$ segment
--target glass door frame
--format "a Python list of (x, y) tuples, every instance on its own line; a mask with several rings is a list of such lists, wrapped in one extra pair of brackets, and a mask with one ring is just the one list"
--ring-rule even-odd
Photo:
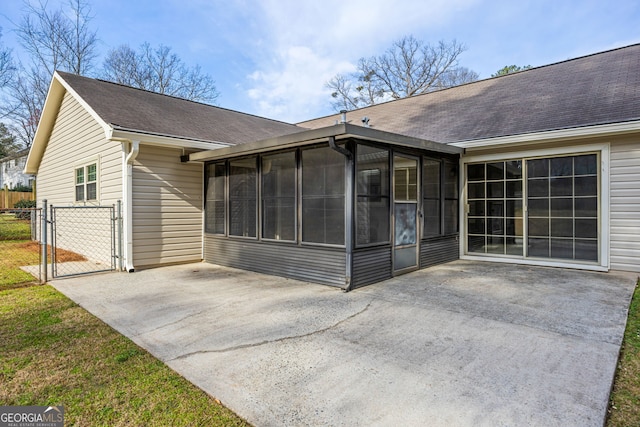
[[(610, 191), (610, 179), (609, 175), (610, 165), (610, 148), (608, 144), (597, 143), (565, 147), (538, 149), (462, 156), (460, 174), (462, 185), (462, 200), (460, 212), (461, 218), (461, 235), (460, 259), (488, 260), (498, 262), (506, 262), (531, 265), (540, 265), (557, 267), (576, 268), (597, 271), (608, 271), (610, 267), (610, 237), (607, 225), (611, 216), (609, 203)], [(467, 167), (470, 164), (521, 159), (525, 161), (538, 158), (553, 158), (569, 156), (580, 156), (589, 154), (596, 154), (598, 159), (597, 166), (598, 170), (597, 177), (598, 194), (597, 199), (598, 251), (598, 261), (589, 261), (560, 258), (544, 258), (528, 256), (513, 256), (515, 255), (501, 257), (493, 254), (484, 254), (469, 251), (468, 243), (469, 231), (468, 227), (469, 203)], [(525, 204), (523, 219), (523, 244), (528, 246), (529, 231), (527, 222), (529, 218), (528, 208)], [(523, 203), (528, 197), (527, 186), (523, 179)], [(525, 163), (523, 167), (525, 178), (527, 168)]]
[[(422, 209), (421, 166), (421, 157), (394, 151), (392, 154), (392, 171), (391, 175), (392, 181), (392, 190), (391, 216), (392, 222), (391, 226), (392, 236), (392, 269), (393, 275), (396, 275), (418, 270), (420, 265), (420, 245)], [(415, 180), (416, 178), (415, 200), (411, 200), (408, 196), (407, 200), (397, 200), (398, 194), (396, 186), (396, 176), (397, 158), (415, 162), (416, 172)], [(415, 214), (413, 220), (413, 243), (399, 244), (397, 239), (399, 238), (397, 226), (396, 206), (403, 204), (415, 205)], [(396, 253), (399, 250), (414, 248), (415, 254), (415, 263), (400, 267), (397, 266)]]

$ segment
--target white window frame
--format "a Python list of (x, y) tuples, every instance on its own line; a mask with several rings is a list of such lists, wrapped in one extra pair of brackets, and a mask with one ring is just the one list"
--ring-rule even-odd
[[(93, 159), (79, 163), (74, 165), (73, 172), (73, 193), (74, 203), (78, 204), (93, 203), (98, 203), (100, 198), (99, 190), (100, 164), (98, 157)], [(87, 190), (88, 184), (95, 184), (95, 198), (87, 199)], [(88, 181), (88, 175), (89, 177), (88, 169), (95, 164), (95, 180)], [(77, 182), (77, 171), (82, 169), (84, 178), (83, 183), (79, 184)], [(77, 188), (82, 185), (83, 189), (83, 199), (77, 199)]]
[[(486, 154), (480, 154), (463, 156), (460, 161), (460, 183), (461, 187), (460, 196), (460, 259), (475, 260), (545, 266), (571, 268), (599, 271), (609, 271), (610, 265), (610, 143), (602, 143), (557, 147), (541, 149), (525, 150)], [(598, 153), (600, 158), (599, 183), (598, 217), (599, 263), (590, 263), (570, 262), (557, 260), (534, 260), (522, 257), (493, 257), (489, 255), (475, 255), (467, 253), (468, 236), (466, 219), (468, 202), (466, 168), (467, 163), (499, 161), (540, 157), (548, 157), (587, 154), (588, 153)]]

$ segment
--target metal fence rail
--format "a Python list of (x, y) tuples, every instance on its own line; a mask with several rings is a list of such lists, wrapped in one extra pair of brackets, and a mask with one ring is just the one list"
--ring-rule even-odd
[(50, 208), (52, 276), (55, 278), (75, 275), (118, 270), (120, 263), (120, 258), (118, 240), (119, 236), (120, 204), (116, 206), (51, 206)]

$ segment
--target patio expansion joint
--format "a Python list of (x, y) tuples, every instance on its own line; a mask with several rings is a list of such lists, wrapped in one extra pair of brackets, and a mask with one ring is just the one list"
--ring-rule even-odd
[(373, 302), (374, 301), (369, 301), (369, 303), (361, 310), (348, 316), (329, 326), (303, 334), (290, 336), (286, 336), (281, 338), (270, 340), (266, 340), (254, 343), (243, 344), (222, 349), (206, 350), (201, 350), (180, 355), (167, 360), (165, 361), (170, 362), (187, 358), (191, 356), (202, 354), (222, 353), (249, 348), (257, 347), (269, 344), (304, 338), (326, 332), (362, 314), (367, 311)]

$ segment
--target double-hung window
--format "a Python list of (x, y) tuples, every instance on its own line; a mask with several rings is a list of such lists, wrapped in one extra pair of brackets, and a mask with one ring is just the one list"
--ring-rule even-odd
[(97, 163), (92, 163), (75, 169), (75, 202), (93, 201), (97, 200)]

